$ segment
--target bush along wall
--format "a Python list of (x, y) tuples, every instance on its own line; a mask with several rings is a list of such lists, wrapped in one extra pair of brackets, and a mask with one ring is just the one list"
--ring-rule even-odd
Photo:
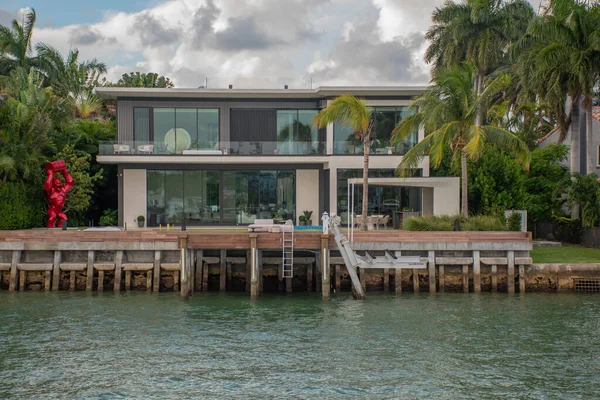
[(0, 185), (0, 223), (0, 230), (26, 229), (43, 226), (45, 201), (42, 189), (32, 187), (22, 182), (5, 182)]

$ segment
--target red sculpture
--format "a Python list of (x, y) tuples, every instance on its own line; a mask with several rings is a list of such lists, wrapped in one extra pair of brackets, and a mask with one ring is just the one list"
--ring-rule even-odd
[[(62, 227), (62, 222), (67, 220), (66, 216), (62, 211), (66, 198), (66, 194), (74, 187), (74, 180), (68, 173), (66, 169), (66, 163), (62, 160), (46, 163), (45, 167), (47, 174), (47, 178), (44, 186), (49, 204), (48, 213), (47, 228)], [(61, 173), (65, 179), (64, 185), (59, 178), (54, 176), (55, 173)]]

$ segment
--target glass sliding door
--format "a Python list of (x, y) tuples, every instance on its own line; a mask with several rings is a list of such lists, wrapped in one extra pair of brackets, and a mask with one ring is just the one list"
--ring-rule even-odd
[(136, 145), (148, 143), (150, 142), (150, 109), (146, 107), (134, 107), (134, 141), (137, 142)]
[(318, 129), (313, 124), (313, 120), (319, 111), (316, 110), (298, 110), (298, 125), (297, 134), (298, 150), (297, 154), (316, 154), (319, 150), (319, 140)]
[(155, 152), (158, 146), (160, 153), (175, 153), (175, 108), (153, 108), (153, 118), (154, 124), (153, 128), (155, 145)]
[(219, 149), (219, 109), (197, 109), (197, 124), (198, 130), (197, 149)]
[(178, 154), (182, 153), (186, 150), (196, 148), (198, 140), (197, 127), (197, 114), (196, 109), (177, 108), (175, 114), (176, 128), (175, 147)]
[(200, 171), (184, 171), (184, 196), (184, 215), (186, 224), (220, 224), (220, 171)]
[(165, 173), (165, 206), (166, 222), (170, 224), (181, 224), (183, 221), (183, 207), (184, 209), (183, 192), (184, 185), (183, 178), (183, 171), (171, 170), (167, 170)]
[(165, 171), (161, 170), (147, 170), (147, 226), (154, 227), (161, 224), (166, 225), (165, 204)]

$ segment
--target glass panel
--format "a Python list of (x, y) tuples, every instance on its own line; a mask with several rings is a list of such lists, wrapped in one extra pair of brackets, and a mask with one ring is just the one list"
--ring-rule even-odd
[(277, 148), (278, 154), (295, 154), (296, 152), (295, 143), (297, 135), (297, 110), (277, 110), (277, 138), (278, 144)]
[(172, 224), (181, 224), (183, 221), (183, 189), (184, 185), (183, 180), (183, 171), (166, 170), (165, 173), (165, 204), (166, 222)]
[(392, 148), (390, 142), (392, 132), (395, 126), (396, 116), (396, 108), (378, 108), (375, 109), (375, 124), (371, 146), (371, 154), (392, 154)]
[(298, 129), (297, 127), (298, 134), (297, 138), (298, 144), (298, 152), (295, 154), (315, 154), (319, 148), (319, 138), (318, 129), (313, 124), (313, 120), (318, 111), (316, 110), (298, 110)]
[(175, 136), (175, 108), (153, 108), (154, 124), (154, 139), (156, 147), (164, 148), (169, 153), (174, 153), (176, 149)]
[[(418, 138), (418, 133), (419, 132), (415, 131), (408, 137), (403, 141), (395, 145), (394, 151), (396, 155), (397, 154), (403, 155), (416, 145)], [(414, 114), (415, 110), (408, 107), (399, 107), (397, 114), (397, 123), (399, 123), (402, 119)]]
[(139, 142), (150, 142), (150, 108), (145, 108), (135, 107), (134, 110), (134, 141)]
[(362, 139), (355, 137), (353, 130), (350, 126), (336, 122), (334, 124), (334, 154), (363, 154), (363, 148)]
[(198, 149), (219, 149), (219, 109), (197, 109), (198, 125)]
[(295, 212), (296, 208), (295, 201), (296, 197), (295, 190), (295, 171), (279, 171), (277, 175), (277, 210), (275, 216), (281, 219), (286, 220), (290, 219), (295, 221)]
[(238, 202), (236, 187), (236, 179), (237, 173), (234, 171), (223, 171), (223, 218), (222, 222), (225, 224), (241, 224), (241, 215), (239, 211), (242, 206), (242, 202), (245, 206), (246, 201), (242, 199)]
[(176, 111), (176, 152), (179, 154), (191, 148), (196, 148), (198, 139), (197, 130), (197, 114), (196, 109), (177, 108)]
[(220, 223), (219, 191), (220, 183), (220, 171), (184, 171), (184, 214), (187, 224), (216, 224)]
[(166, 225), (165, 212), (165, 171), (147, 170), (147, 226), (151, 227), (155, 227), (161, 224)]

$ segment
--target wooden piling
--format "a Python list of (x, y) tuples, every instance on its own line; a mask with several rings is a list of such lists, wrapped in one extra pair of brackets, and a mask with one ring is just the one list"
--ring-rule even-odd
[(366, 269), (360, 268), (359, 273), (360, 271), (360, 277), (359, 275), (360, 281), (360, 283), (365, 293), (366, 293), (367, 289), (366, 282)]
[(497, 292), (497, 265), (493, 264), (495, 265), (491, 265), (491, 291), (493, 292)]
[(220, 254), (220, 264), (219, 285), (219, 290), (221, 291), (225, 291), (226, 289), (227, 277), (227, 267), (226, 263), (227, 251), (223, 249), (221, 249)]
[(54, 252), (53, 267), (52, 288), (53, 291), (59, 291), (60, 275), (61, 250), (55, 250)]
[(520, 264), (518, 267), (519, 275), (519, 293), (525, 293), (526, 290), (525, 285), (525, 265)]
[(259, 293), (263, 293), (264, 277), (263, 253), (262, 250), (257, 250), (258, 275), (258, 283)]
[(383, 270), (383, 288), (384, 292), (389, 292), (389, 270), (390, 269), (386, 268), (384, 269)]
[(336, 293), (339, 292), (340, 292), (341, 282), (341, 266), (339, 265), (335, 265), (335, 289)]
[(257, 237), (256, 233), (249, 233), (250, 243), (250, 291), (252, 299), (257, 299), (259, 295), (258, 269), (258, 260)]
[(321, 260), (318, 263), (321, 279), (321, 288), (322, 298), (330, 298), (330, 290), (331, 286), (330, 281), (330, 262), (329, 239), (329, 235), (321, 235), (321, 253), (317, 256), (317, 260)]
[(445, 273), (444, 269), (445, 269), (444, 265), (438, 265), (438, 276), (439, 288), (439, 292), (442, 293), (445, 291)]
[(414, 293), (419, 293), (420, 291), (419, 272), (419, 270), (417, 269), (413, 269), (413, 276), (412, 274), (413, 280), (413, 289)]
[(507, 291), (510, 295), (515, 293), (515, 258), (514, 251), (508, 251), (507, 257), (508, 261), (507, 270)]
[(246, 292), (250, 292), (251, 290), (252, 261), (251, 258), (251, 250), (247, 250), (246, 253), (246, 269), (245, 282)]
[(476, 293), (480, 293), (481, 291), (481, 272), (480, 251), (476, 250), (474, 251), (473, 252), (473, 276), (474, 292)]
[(429, 292), (431, 293), (435, 293), (436, 289), (435, 265), (435, 251), (428, 251), (428, 259), (429, 281)]
[(9, 286), (9, 291), (13, 291), (17, 290), (18, 278), (18, 264), (21, 258), (21, 250), (13, 250), (12, 254), (10, 275)]
[(208, 281), (209, 269), (209, 265), (207, 262), (203, 262), (202, 277), (202, 291), (204, 291), (204, 292), (208, 291)]
[[(103, 292), (104, 288), (104, 274), (105, 274), (104, 270), (99, 270), (98, 273), (98, 292)], [(116, 288), (116, 284), (115, 282), (115, 286)], [(115, 275), (116, 277), (116, 272)]]
[(124, 253), (122, 250), (120, 250), (115, 252), (115, 270), (114, 277), (115, 275), (114, 282), (114, 292), (118, 293), (119, 292), (121, 288), (122, 272), (122, 265)]
[(226, 262), (226, 290), (231, 290), (232, 286), (233, 268), (233, 263), (231, 262)]
[(76, 271), (70, 271), (70, 278), (69, 287), (69, 291), (74, 291), (76, 288)]
[(93, 287), (94, 270), (95, 252), (94, 250), (89, 250), (88, 253), (87, 265), (86, 276), (86, 291), (92, 291)]
[(314, 264), (311, 263), (306, 265), (307, 271), (307, 276), (306, 274), (307, 280), (307, 292), (312, 292), (313, 278), (313, 270)]
[(19, 278), (19, 291), (24, 291), (26, 287), (26, 271), (24, 270), (20, 270), (19, 273), (20, 277)]
[(155, 250), (154, 253), (154, 261), (153, 270), (154, 268), (153, 277), (153, 282), (152, 286), (153, 286), (152, 290), (158, 293), (160, 289), (161, 266), (161, 251), (159, 250)]
[(153, 288), (153, 269), (149, 269), (146, 273), (146, 290), (147, 292), (151, 292)]
[(194, 284), (196, 292), (197, 291), (202, 291), (202, 287), (203, 267), (204, 262), (203, 255), (203, 250), (197, 250), (196, 252), (195, 275), (195, 280)]
[(50, 291), (51, 289), (51, 271), (45, 271), (44, 274), (44, 291)]
[(125, 272), (125, 289), (126, 291), (130, 291), (131, 289), (131, 278), (132, 272), (128, 270), (126, 271)]
[(173, 271), (173, 278), (174, 284), (173, 288), (174, 292), (178, 292), (180, 289), (180, 272), (178, 271)]
[[(398, 294), (402, 293), (402, 269), (400, 268), (396, 268), (395, 271), (395, 293)], [(401, 251), (395, 251), (394, 254), (396, 258), (401, 257)]]
[(469, 282), (468, 269), (468, 265), (463, 265), (462, 268), (462, 284), (464, 294), (469, 292)]

